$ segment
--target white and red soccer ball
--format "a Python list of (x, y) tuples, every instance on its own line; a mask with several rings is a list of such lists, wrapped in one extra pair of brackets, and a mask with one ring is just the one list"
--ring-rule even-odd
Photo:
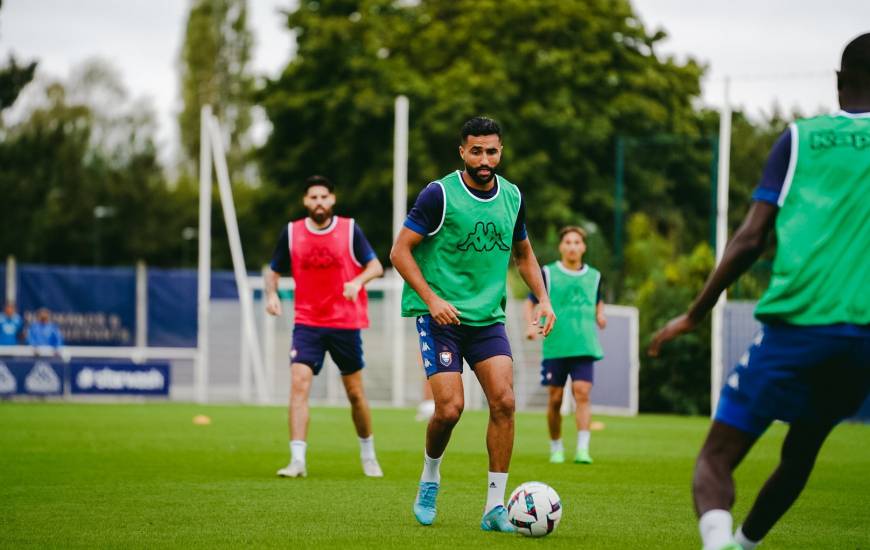
[(562, 507), (560, 497), (552, 487), (540, 482), (526, 482), (517, 487), (512, 493), (508, 501), (507, 507), (509, 520), (523, 536), (541, 537), (549, 534), (555, 530), (562, 516)]

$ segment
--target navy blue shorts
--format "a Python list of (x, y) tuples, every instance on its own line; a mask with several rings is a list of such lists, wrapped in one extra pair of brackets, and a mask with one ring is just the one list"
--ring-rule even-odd
[(330, 356), (340, 369), (342, 375), (349, 375), (363, 368), (364, 364), (362, 348), (361, 331), (357, 329), (337, 329), (322, 327), (315, 327), (298, 324), (294, 326), (290, 356), (292, 363), (299, 363), (307, 365), (312, 369), (315, 375), (319, 374), (323, 364), (325, 353), (329, 352)]
[(492, 357), (501, 355), (513, 358), (509, 342), (503, 322), (484, 326), (458, 325), (440, 325), (432, 320), (430, 314), (417, 317), (416, 324), (424, 367), (427, 378), (439, 372), (463, 372), (463, 358), (473, 369), (474, 365)]
[(778, 325), (764, 325), (752, 346), (728, 376), (721, 393), (715, 419), (743, 431), (757, 435), (762, 434), (774, 419), (790, 422), (801, 420), (824, 422), (837, 422), (855, 414), (870, 391), (870, 336), (845, 336), (820, 332), (817, 327), (802, 327)]
[(566, 383), (569, 375), (573, 381), (585, 381), (591, 384), (594, 383), (594, 358), (587, 356), (568, 357), (547, 359), (542, 360), (541, 375), (541, 385), (548, 386), (563, 387)]

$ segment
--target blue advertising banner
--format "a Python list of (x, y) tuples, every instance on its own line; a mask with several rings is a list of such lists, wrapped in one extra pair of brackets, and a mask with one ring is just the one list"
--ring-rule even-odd
[(70, 390), (72, 394), (151, 395), (168, 396), (170, 384), (170, 364), (163, 362), (158, 362), (142, 364), (135, 364), (131, 362), (98, 360), (76, 360), (69, 365), (70, 371)]
[(147, 314), (148, 324), (148, 345), (160, 347), (196, 347), (198, 322), (197, 301), (197, 283), (196, 272), (189, 270), (166, 270), (153, 268), (148, 270), (148, 310)]
[(44, 307), (51, 311), (51, 321), (58, 324), (66, 345), (107, 346), (134, 346), (135, 324), (135, 271), (131, 268), (91, 268), (23, 265), (18, 270), (18, 310), (28, 323), (35, 321), (37, 309)]
[(39, 358), (17, 359), (0, 359), (0, 395), (4, 396), (15, 395), (35, 395), (39, 396), (56, 395), (63, 395), (64, 389), (63, 362)]

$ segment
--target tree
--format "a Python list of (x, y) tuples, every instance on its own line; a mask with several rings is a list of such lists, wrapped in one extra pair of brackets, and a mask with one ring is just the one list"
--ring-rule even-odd
[(23, 65), (19, 65), (15, 57), (10, 54), (7, 64), (0, 68), (0, 111), (10, 107), (15, 101), (21, 91), (33, 78), (37, 66), (36, 62), (27, 63)]
[[(607, 235), (611, 234), (613, 203), (613, 146), (616, 135), (646, 136), (664, 133), (697, 138), (705, 133), (691, 102), (699, 93), (702, 68), (692, 61), (682, 64), (658, 56), (653, 49), (664, 33), (648, 33), (624, 0), (561, 2), (557, 0), (398, 3), (387, 0), (330, 0), (302, 4), (288, 16), (288, 24), (297, 35), (297, 53), (280, 78), (268, 84), (261, 99), (274, 129), (261, 154), (261, 171), (285, 191), (285, 204), (296, 204), (304, 176), (321, 171), (337, 180), (341, 194), (340, 207), (359, 218), (383, 258), (389, 246), (391, 228), (380, 221), (388, 218), (391, 177), (393, 98), (401, 92), (411, 99), (410, 182), (412, 195), (428, 182), (461, 165), (457, 153), (459, 127), (466, 118), (483, 113), (497, 118), (505, 129), (503, 174), (519, 184), (527, 201), (530, 231), (534, 238), (554, 233), (553, 228), (582, 218), (593, 222)], [(681, 196), (665, 186), (649, 186), (638, 177), (630, 195), (663, 219), (683, 206)], [(709, 159), (702, 159), (702, 168), (696, 170), (709, 182)], [(286, 214), (285, 207), (271, 207), (271, 215)], [(709, 209), (708, 194), (703, 195), (704, 208)]]
[(249, 71), (252, 36), (247, 26), (247, 0), (192, 0), (180, 58), (182, 110), (178, 116), (182, 146), (188, 172), (195, 173), (199, 156), (200, 140), (200, 112), (203, 105), (211, 105), (228, 137), (227, 162), (232, 176), (242, 175), (248, 150), (251, 146), (248, 135), (251, 119), (253, 79)]

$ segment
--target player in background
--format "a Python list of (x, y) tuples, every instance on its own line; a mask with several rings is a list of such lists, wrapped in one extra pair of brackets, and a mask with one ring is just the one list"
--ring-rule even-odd
[[(742, 361), (731, 371), (723, 388), (712, 425), (698, 457), (693, 480), (693, 493), (704, 549), (753, 549), (799, 496), (810, 475), (818, 453), (829, 433), (842, 419), (854, 415), (870, 391), (870, 202), (867, 195), (870, 182), (870, 33), (859, 36), (845, 47), (837, 78), (841, 111), (794, 122), (774, 145), (747, 216), (727, 246), (722, 259), (687, 312), (669, 322), (651, 341), (650, 352), (655, 356), (663, 343), (695, 328), (714, 305), (722, 291), (747, 270), (763, 251), (769, 231), (775, 231), (777, 245), (770, 284), (754, 312), (764, 327)], [(790, 423), (778, 466), (762, 488), (742, 525), (732, 534), (731, 508), (735, 500), (734, 470), (774, 418)]]
[[(604, 329), (606, 325), (601, 287), (601, 272), (582, 261), (586, 250), (586, 232), (578, 226), (567, 226), (560, 230), (559, 250), (561, 259), (543, 267), (542, 275), (559, 322), (542, 344), (541, 385), (548, 387), (547, 421), (550, 438), (550, 463), (563, 463), (565, 459), (561, 431), (561, 408), (566, 381), (570, 375), (572, 382), (571, 387), (576, 405), (575, 417), (578, 433), (574, 463), (589, 464), (593, 462), (589, 452), (591, 411), (590, 406), (590, 394), (594, 381), (594, 362), (604, 358), (603, 350), (598, 337), (597, 328)], [(539, 326), (532, 324), (537, 299), (531, 293), (523, 306), (528, 324), (527, 339), (534, 340), (540, 333)]]
[(369, 406), (364, 391), (361, 371), (364, 366), (361, 331), (369, 325), (365, 284), (383, 274), (383, 269), (371, 246), (354, 220), (334, 215), (332, 210), (336, 200), (333, 183), (323, 176), (312, 176), (307, 179), (303, 201), (309, 216), (287, 224), (281, 233), (273, 253), (270, 272), (265, 276), (266, 310), (271, 315), (281, 315), (281, 303), (277, 292), (280, 274), (291, 272), (295, 281), (295, 315), (291, 353), (291, 387), (288, 419), (290, 435), (291, 462), (276, 473), (282, 477), (303, 477), (307, 476), (306, 455), (310, 389), (313, 378), (321, 369), (327, 351), (341, 371), (343, 384), (351, 406), (352, 419), (359, 439), (362, 466), (365, 476), (382, 477), (383, 473), (376, 459)]
[(423, 472), (413, 510), (419, 523), (430, 526), (436, 517), (435, 503), (440, 484), (440, 464), (451, 434), (462, 413), (464, 402), (461, 374), (463, 358), (470, 364), (482, 387), (489, 406), (489, 421), (486, 440), (489, 457), (488, 490), (481, 526), (486, 531), (514, 532), (503, 503), (514, 439), (514, 401), (511, 347), (504, 327), (507, 271), (512, 254), (520, 273), (539, 301), (537, 318), (544, 318), (544, 335), (549, 333), (555, 320), (537, 262), (526, 233), (523, 203), (519, 188), (495, 173), (502, 155), (501, 130), (494, 120), (477, 116), (463, 124), (459, 152), (465, 167), (431, 183), (420, 193), (391, 251), (391, 261), (406, 282), (403, 294), (403, 315), (416, 318), (424, 367), (434, 395), (435, 412), (427, 427)]

